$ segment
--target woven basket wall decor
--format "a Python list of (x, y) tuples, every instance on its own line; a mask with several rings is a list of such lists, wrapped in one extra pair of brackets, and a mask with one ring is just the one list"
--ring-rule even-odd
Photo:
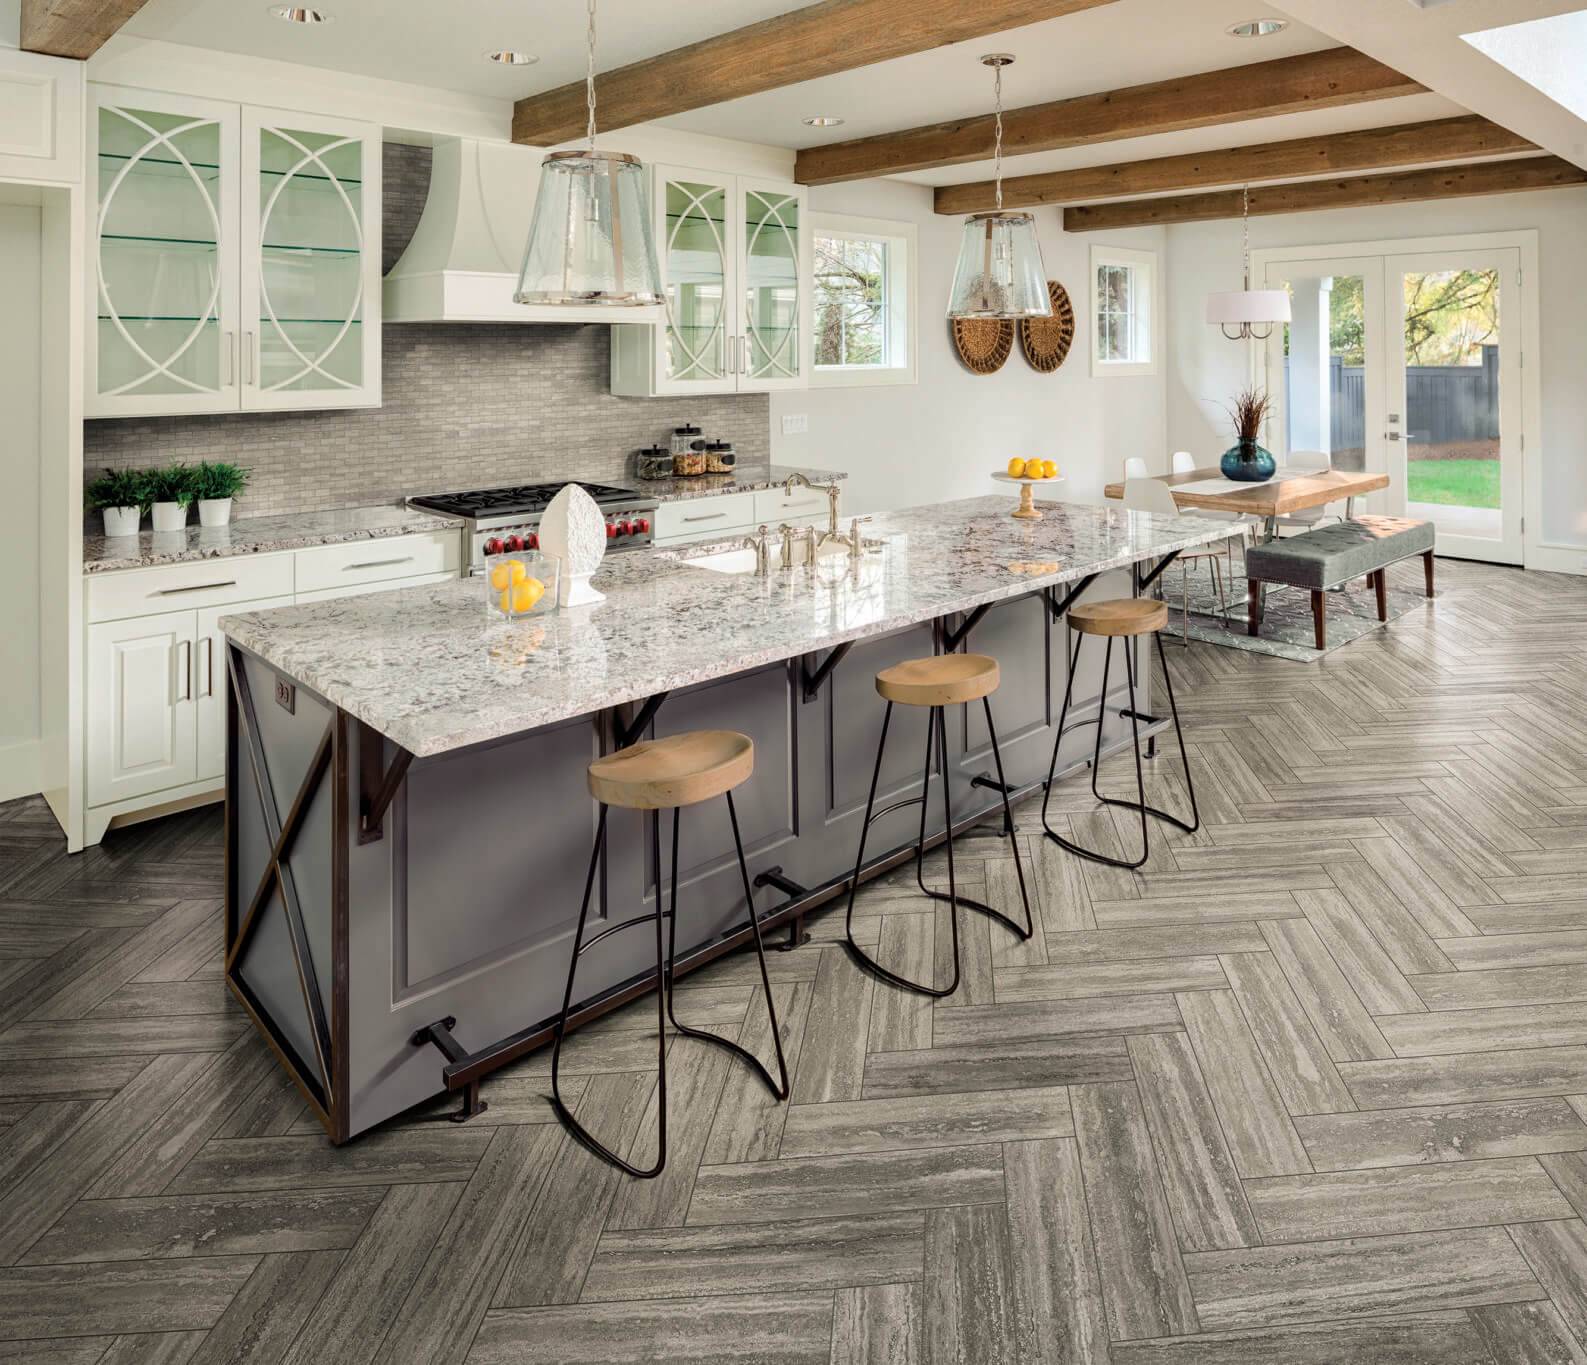
[(1040, 373), (1055, 372), (1063, 363), (1071, 347), (1075, 333), (1075, 315), (1067, 292), (1058, 281), (1048, 280), (1047, 287), (1052, 306), (1052, 317), (1020, 319), (1019, 327), (1021, 348), (1028, 363)]
[(955, 318), (951, 323), (952, 334), (956, 350), (963, 364), (976, 375), (989, 375), (1001, 369), (1012, 351), (1016, 324), (1011, 320)]

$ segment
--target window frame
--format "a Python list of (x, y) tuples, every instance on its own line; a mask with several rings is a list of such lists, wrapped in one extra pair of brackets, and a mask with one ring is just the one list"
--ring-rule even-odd
[[(1092, 377), (1137, 377), (1157, 374), (1162, 346), (1162, 311), (1158, 254), (1154, 252), (1092, 243), (1090, 254), (1090, 305), (1089, 316), (1092, 333), (1090, 345)], [(1145, 317), (1136, 323), (1136, 338), (1145, 340), (1148, 355), (1145, 360), (1107, 360), (1100, 355), (1101, 332), (1098, 326), (1100, 298), (1099, 273), (1103, 267), (1125, 268), (1135, 273), (1137, 280), (1144, 280)]]
[[(856, 387), (910, 385), (918, 383), (918, 229), (914, 223), (841, 214), (817, 213), (809, 215), (812, 265), (810, 347), (810, 387)], [(887, 365), (823, 366), (815, 361), (819, 300), (815, 297), (814, 268), (816, 240), (822, 237), (885, 242), (888, 247), (888, 265), (884, 280), (884, 302), (890, 352), (895, 355), (902, 347), (904, 363)]]

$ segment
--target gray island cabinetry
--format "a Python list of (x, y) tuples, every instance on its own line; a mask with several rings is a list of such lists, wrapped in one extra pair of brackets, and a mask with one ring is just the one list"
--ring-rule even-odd
[[(737, 728), (755, 741), (755, 774), (736, 794), (759, 917), (796, 939), (806, 912), (846, 890), (884, 709), (872, 685), (876, 670), (909, 657), (963, 648), (997, 657), (1003, 681), (994, 699), (1008, 783), (1022, 795), (1044, 780), (1068, 673), (1064, 609), (1071, 596), (1123, 596), (1180, 550), (1227, 536), (1227, 526), (1085, 506), (1049, 503), (1044, 521), (1014, 521), (998, 496), (892, 513), (873, 524), (879, 549), (756, 577), (701, 568), (699, 550), (613, 556), (594, 580), (605, 602), (509, 623), (487, 616), (478, 579), (228, 618), (226, 979), (338, 1143), (449, 1089), (464, 1114), (479, 1103), (481, 1077), (550, 1041), (597, 821), (585, 765), (627, 741), (699, 728)], [(725, 807), (715, 802), (684, 813), (678, 947), (691, 968), (741, 946), (743, 899)], [(1000, 800), (979, 708), (950, 713), (950, 771), (932, 773), (928, 830), (939, 833), (943, 778), (960, 828), (994, 814)], [(653, 907), (657, 881), (640, 815), (615, 810), (592, 915), (612, 924)], [(613, 936), (580, 964), (581, 1022), (645, 990), (653, 948), (644, 934)], [(924, 757), (924, 717), (895, 714), (878, 804), (915, 793)], [(878, 821), (868, 842), (867, 877), (910, 857), (920, 817), (910, 808)], [(1123, 670), (1114, 669), (1104, 710), (1106, 744), (1129, 742)], [(1099, 714), (1100, 650), (1076, 678), (1072, 722)], [(1084, 727), (1066, 735), (1060, 770), (1089, 758), (1094, 732)], [(1152, 712), (1142, 657), (1140, 711)]]

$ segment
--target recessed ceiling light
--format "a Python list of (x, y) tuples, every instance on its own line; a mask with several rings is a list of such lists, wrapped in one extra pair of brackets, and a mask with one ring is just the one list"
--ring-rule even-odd
[(1261, 18), (1234, 24), (1226, 30), (1232, 36), (1247, 38), (1259, 38), (1275, 35), (1288, 27), (1288, 20), (1274, 18)]
[(536, 55), (514, 50), (504, 49), (485, 53), (486, 59), (494, 63), (511, 66), (525, 66), (537, 63), (539, 59)]
[(805, 125), (820, 128), (833, 127), (841, 125), (845, 122), (844, 118), (836, 116), (809, 116), (801, 120)]
[(273, 16), (287, 22), (306, 25), (316, 25), (331, 22), (332, 16), (325, 12), (312, 8), (281, 5), (270, 7), (268, 12)]

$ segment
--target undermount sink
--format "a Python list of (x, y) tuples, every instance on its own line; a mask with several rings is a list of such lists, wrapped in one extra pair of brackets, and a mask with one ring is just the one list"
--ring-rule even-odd
[[(680, 560), (687, 566), (724, 574), (751, 575), (756, 572), (756, 551), (747, 547), (732, 547), (695, 555), (681, 555)], [(847, 545), (829, 542), (821, 548), (817, 555), (818, 562), (847, 557)], [(806, 563), (806, 547), (804, 542), (796, 542), (793, 549), (795, 567)], [(769, 550), (771, 574), (777, 572), (780, 565), (780, 550), (774, 541)]]

